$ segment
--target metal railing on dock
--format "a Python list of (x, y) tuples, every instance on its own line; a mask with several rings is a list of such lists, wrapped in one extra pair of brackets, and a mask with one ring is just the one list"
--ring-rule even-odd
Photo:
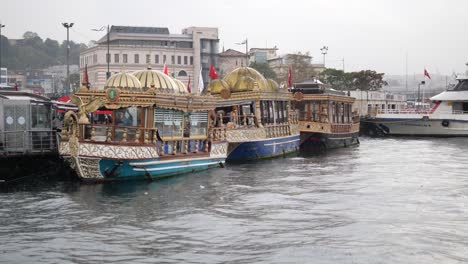
[(29, 153), (43, 153), (56, 152), (57, 150), (58, 135), (56, 131), (43, 129), (45, 130), (33, 130), (11, 131), (0, 131), (0, 154), (5, 155), (15, 155)]

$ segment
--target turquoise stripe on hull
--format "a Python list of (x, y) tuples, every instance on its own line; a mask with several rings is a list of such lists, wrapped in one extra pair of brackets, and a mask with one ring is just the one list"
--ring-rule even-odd
[(130, 180), (155, 179), (193, 172), (206, 170), (211, 168), (220, 167), (224, 164), (225, 160), (224, 158), (206, 158), (208, 159), (196, 160), (183, 160), (165, 161), (161, 162), (159, 159), (141, 160), (136, 161), (134, 160), (126, 160), (122, 161), (112, 160), (100, 160), (99, 165), (101, 174), (105, 178), (84, 179), (82, 180), (93, 181), (107, 181)]

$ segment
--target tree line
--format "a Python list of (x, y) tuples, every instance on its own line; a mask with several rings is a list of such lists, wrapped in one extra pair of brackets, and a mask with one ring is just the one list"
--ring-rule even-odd
[[(364, 70), (353, 72), (346, 72), (336, 69), (328, 68), (320, 72), (307, 61), (308, 53), (304, 54), (297, 53), (299, 54), (290, 54), (286, 67), (292, 68), (293, 82), (297, 83), (316, 78), (329, 85), (336, 90), (362, 90), (366, 91), (379, 90), (384, 86), (389, 84), (383, 80), (384, 73), (379, 73), (373, 70)], [(288, 80), (288, 72), (286, 68), (282, 72), (282, 74), (278, 75), (271, 68), (267, 63), (253, 63), (249, 66), (257, 70), (267, 78), (273, 79), (279, 83), (287, 84)]]
[[(6, 67), (10, 70), (40, 69), (55, 65), (61, 65), (66, 64), (66, 53), (67, 41), (65, 40), (59, 43), (59, 41), (48, 38), (44, 40), (35, 32), (28, 31), (23, 34), (23, 39), (16, 40), (16, 44), (11, 44), (8, 38), (2, 35), (0, 41), (1, 41), (2, 55), (2, 67)], [(70, 49), (70, 65), (79, 64), (79, 60), (80, 50), (86, 48), (85, 44), (78, 43), (71, 41), (69, 42)]]

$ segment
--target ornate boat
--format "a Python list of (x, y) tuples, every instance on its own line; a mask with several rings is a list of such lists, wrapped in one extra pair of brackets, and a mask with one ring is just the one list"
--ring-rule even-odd
[(299, 134), (297, 128), (297, 116), (290, 111), (290, 105), (293, 98), (290, 92), (285, 89), (280, 89), (276, 82), (266, 78), (253, 68), (245, 67), (240, 67), (227, 74), (225, 78), (213, 80), (206, 91), (218, 99), (215, 115), (215, 120), (212, 139), (219, 140), (227, 140), (229, 144), (227, 161), (239, 161), (254, 160), (279, 156), (297, 151), (299, 147)]
[[(133, 75), (123, 72), (110, 77), (103, 90), (89, 90), (84, 86), (72, 96), (72, 100), (79, 108), (78, 115), (70, 110), (65, 116), (59, 153), (69, 162), (80, 178), (86, 181), (106, 181), (136, 179), (150, 179), (203, 170), (213, 167), (223, 166), (227, 153), (227, 141), (210, 139), (208, 112), (215, 108), (216, 100), (210, 95), (200, 96), (187, 93), (185, 86), (161, 72), (149, 69), (144, 71), (137, 72)], [(112, 111), (105, 119), (92, 113), (98, 111)]]
[(306, 81), (302, 83), (296, 83), (293, 88), (294, 98), (293, 109), (298, 113), (299, 117), (300, 144), (301, 150), (308, 152), (322, 151), (331, 148), (346, 147), (352, 145), (359, 144), (359, 116), (352, 112), (352, 105), (355, 99), (347, 95), (343, 92), (332, 89), (326, 87), (318, 81)]

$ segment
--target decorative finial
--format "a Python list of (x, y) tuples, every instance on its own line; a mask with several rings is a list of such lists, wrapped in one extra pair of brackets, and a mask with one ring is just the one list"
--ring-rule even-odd
[(148, 70), (152, 70), (152, 68), (151, 64), (148, 64), (147, 69)]

